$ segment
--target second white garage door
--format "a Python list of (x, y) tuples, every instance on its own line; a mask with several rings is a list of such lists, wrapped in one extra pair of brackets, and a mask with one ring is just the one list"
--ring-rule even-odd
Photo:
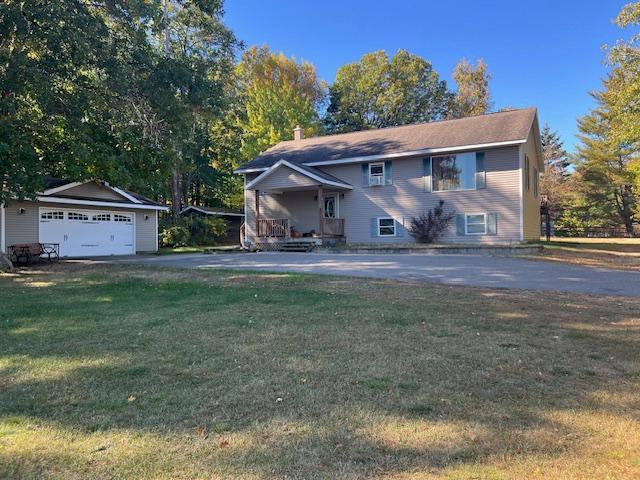
[(41, 243), (58, 243), (60, 247), (60, 256), (67, 257), (86, 257), (97, 256), (126, 255), (135, 253), (134, 240), (134, 214), (130, 212), (96, 211), (74, 209), (39, 208), (39, 238)]

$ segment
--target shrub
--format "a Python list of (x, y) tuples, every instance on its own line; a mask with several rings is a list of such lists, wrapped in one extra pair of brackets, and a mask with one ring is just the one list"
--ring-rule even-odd
[(438, 205), (432, 209), (428, 210), (428, 212), (417, 217), (412, 217), (408, 230), (409, 234), (419, 243), (430, 244), (437, 240), (446, 229), (454, 216), (453, 212), (444, 213), (444, 201), (440, 200)]
[(184, 224), (188, 230), (190, 235), (190, 243), (193, 245), (214, 245), (217, 239), (226, 235), (228, 230), (228, 222), (222, 218), (216, 217), (208, 217), (196, 215), (192, 215), (183, 219)]
[(190, 234), (188, 229), (181, 225), (174, 225), (166, 228), (160, 234), (162, 246), (169, 247), (175, 247), (186, 246), (189, 242), (190, 238)]

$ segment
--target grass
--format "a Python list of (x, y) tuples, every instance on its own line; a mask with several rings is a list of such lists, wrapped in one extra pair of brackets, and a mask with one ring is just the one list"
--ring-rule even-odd
[(596, 267), (632, 270), (640, 270), (640, 238), (563, 238), (555, 237), (551, 242), (541, 241), (545, 248), (540, 258), (549, 260)]
[(360, 279), (260, 273), (170, 271), (110, 266), (89, 267), (63, 264), (0, 279), (0, 478), (247, 478), (325, 478), (458, 479), (565, 478), (569, 479), (638, 478), (640, 473), (640, 303), (638, 299), (488, 290)]

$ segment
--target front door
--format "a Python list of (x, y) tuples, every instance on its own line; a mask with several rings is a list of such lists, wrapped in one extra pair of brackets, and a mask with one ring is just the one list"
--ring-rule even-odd
[(336, 195), (329, 195), (324, 197), (324, 214), (325, 218), (336, 218), (337, 214), (336, 209), (337, 211)]

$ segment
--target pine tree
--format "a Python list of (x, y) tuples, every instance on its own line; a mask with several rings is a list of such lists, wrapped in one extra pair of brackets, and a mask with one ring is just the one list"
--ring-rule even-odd
[(541, 140), (543, 151), (543, 158), (545, 165), (545, 169), (540, 180), (540, 194), (549, 200), (554, 218), (560, 217), (567, 206), (571, 198), (571, 189), (569, 179), (569, 173), (568, 169), (571, 163), (559, 134), (551, 129), (551, 127), (546, 123), (541, 133)]

